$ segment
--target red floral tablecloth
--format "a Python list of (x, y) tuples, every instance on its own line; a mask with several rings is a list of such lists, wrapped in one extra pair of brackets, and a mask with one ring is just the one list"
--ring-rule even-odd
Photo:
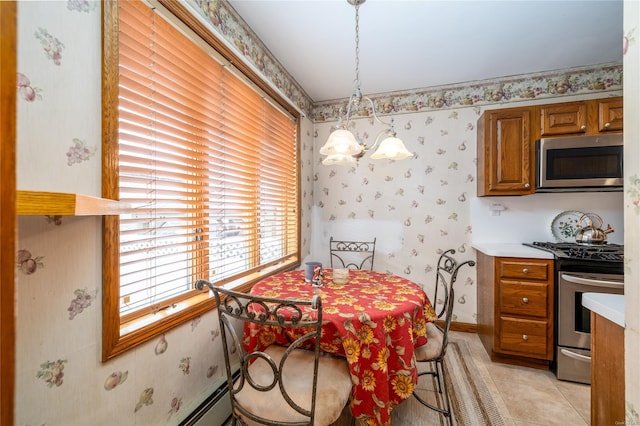
[[(345, 356), (348, 360), (353, 382), (351, 409), (353, 415), (368, 425), (391, 425), (391, 410), (411, 395), (418, 379), (413, 346), (426, 344), (426, 323), (437, 319), (433, 307), (421, 287), (407, 279), (379, 272), (351, 270), (348, 284), (341, 285), (332, 283), (332, 270), (325, 270), (324, 286), (317, 289), (304, 281), (304, 271), (298, 270), (274, 275), (256, 283), (250, 293), (268, 297), (299, 299), (309, 299), (315, 294), (320, 294), (323, 302), (323, 324), (321, 347), (324, 352)], [(273, 342), (286, 345), (290, 342), (290, 337), (279, 334), (277, 329), (246, 325), (244, 345), (249, 350), (263, 349)]]

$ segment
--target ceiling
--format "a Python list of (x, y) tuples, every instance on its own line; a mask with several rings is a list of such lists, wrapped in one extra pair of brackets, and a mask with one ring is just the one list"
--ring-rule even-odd
[[(360, 47), (360, 80), (363, 94), (373, 94), (414, 89), (598, 64), (622, 63), (623, 0), (506, 0), (502, 1), (412, 0), (369, 0), (359, 7)], [(345, 0), (230, 0), (228, 1), (314, 102), (345, 98), (353, 92), (355, 73), (355, 8)]]

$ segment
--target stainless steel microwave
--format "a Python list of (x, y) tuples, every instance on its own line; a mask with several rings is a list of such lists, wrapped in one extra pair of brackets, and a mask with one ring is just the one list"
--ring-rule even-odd
[(571, 192), (594, 191), (623, 191), (623, 134), (600, 135), (568, 137), (544, 138), (536, 141), (536, 192)]

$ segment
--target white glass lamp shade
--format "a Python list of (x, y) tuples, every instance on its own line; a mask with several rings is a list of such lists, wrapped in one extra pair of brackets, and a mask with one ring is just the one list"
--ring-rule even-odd
[(356, 159), (354, 156), (341, 154), (331, 154), (326, 157), (322, 162), (323, 165), (341, 165), (353, 163), (356, 163)]
[(319, 152), (322, 155), (346, 155), (350, 156), (359, 154), (363, 149), (361, 145), (357, 142), (353, 133), (345, 129), (337, 129), (331, 133), (327, 141)]
[(407, 158), (413, 156), (413, 154), (407, 150), (403, 143), (399, 138), (395, 137), (388, 137), (382, 141), (380, 145), (376, 151), (371, 155), (371, 159), (381, 159), (386, 158), (392, 160), (399, 160)]

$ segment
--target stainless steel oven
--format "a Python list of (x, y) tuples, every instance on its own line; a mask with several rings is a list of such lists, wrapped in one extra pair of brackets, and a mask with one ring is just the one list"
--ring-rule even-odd
[(590, 350), (591, 336), (590, 311), (582, 306), (582, 294), (589, 292), (619, 294), (624, 294), (624, 275), (612, 274), (569, 272), (559, 271), (557, 275), (558, 302), (556, 361), (556, 375), (558, 379), (590, 384), (591, 380), (591, 363)]
[(587, 292), (618, 294), (624, 294), (623, 246), (615, 244), (591, 244), (534, 242), (526, 245), (554, 253), (555, 260), (555, 328), (555, 357), (552, 368), (558, 379), (590, 384), (591, 378), (591, 354), (590, 349), (591, 335), (590, 311), (582, 306), (582, 295)]

